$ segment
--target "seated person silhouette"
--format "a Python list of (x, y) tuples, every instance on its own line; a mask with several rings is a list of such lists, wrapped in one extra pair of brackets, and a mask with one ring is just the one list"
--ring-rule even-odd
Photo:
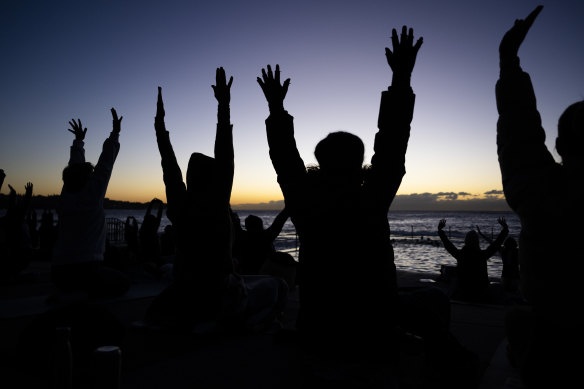
[(480, 249), (479, 235), (473, 229), (466, 234), (463, 247), (459, 249), (449, 240), (443, 229), (446, 224), (446, 219), (439, 220), (438, 229), (438, 234), (443, 243), (446, 250), (456, 259), (457, 265), (455, 286), (452, 297), (459, 299), (473, 301), (488, 301), (490, 297), (489, 294), (489, 282), (487, 266), (487, 262), (499, 249), (502, 243), (508, 235), (508, 227), (504, 218), (499, 218), (498, 222), (503, 228), (495, 240), (484, 250)]
[[(501, 281), (505, 292), (514, 293), (518, 292), (520, 274), (519, 269), (518, 247), (517, 242), (513, 237), (508, 236), (504, 241), (499, 250), (502, 262)], [(482, 233), (478, 225), (477, 224), (476, 228), (479, 235), (488, 242), (493, 243), (492, 239)]]
[(71, 129), (67, 129), (76, 136), (70, 150), (70, 159), (68, 165), (63, 171), (63, 186), (59, 201), (58, 218), (58, 234), (53, 253), (51, 273), (52, 279), (56, 286), (65, 292), (78, 291), (87, 292), (90, 298), (103, 298), (119, 296), (125, 293), (129, 287), (130, 281), (123, 273), (103, 265), (106, 240), (106, 227), (103, 203), (113, 168), (120, 146), (118, 141), (123, 117), (119, 117), (112, 107), (113, 127), (109, 137), (105, 141), (98, 161), (95, 167), (85, 160), (84, 140), (87, 130), (78, 119), (69, 122)]
[[(218, 120), (215, 141), (214, 158), (198, 153), (192, 153), (188, 165), (185, 186), (180, 168), (177, 162), (164, 121), (165, 112), (160, 87), (158, 91), (158, 99), (155, 126), (167, 198), (167, 216), (172, 223), (176, 249), (172, 283), (151, 304), (145, 319), (149, 324), (186, 331), (205, 329), (200, 331), (220, 332), (244, 328), (262, 330), (270, 327), (283, 309), (286, 297), (285, 282), (266, 276), (263, 283), (251, 291), (243, 278), (234, 272), (231, 252), (233, 229), (231, 216), (230, 201), (234, 170), (234, 158), (232, 128), (230, 121), (230, 89), (233, 78), (227, 83), (224, 68), (217, 68), (216, 83), (213, 88), (218, 104)], [(261, 298), (256, 298), (256, 292), (262, 292)]]
[(240, 253), (238, 259), (239, 264), (242, 274), (260, 274), (260, 270), (269, 257), (276, 252), (274, 242), (280, 233), (288, 217), (286, 209), (283, 209), (276, 217), (270, 227), (264, 230), (263, 220), (256, 215), (250, 215), (245, 218), (245, 230), (241, 231), (239, 237)]
[(404, 25), (400, 40), (395, 29), (392, 34), (393, 51), (386, 49), (387, 61), (393, 72), (392, 85), (381, 94), (381, 104), (371, 166), (368, 170), (363, 169), (364, 145), (360, 138), (347, 132), (332, 132), (318, 143), (314, 151), (319, 167), (308, 171), (297, 149), (294, 134), (293, 118), (284, 108), (284, 100), (290, 84), (290, 78), (281, 83), (279, 64), (274, 73), (269, 65), (258, 82), (266, 98), (270, 114), (265, 122), (270, 156), (285, 200), (286, 208), (298, 233), (300, 245), (298, 270), (300, 306), (297, 327), (307, 350), (334, 357), (351, 358), (392, 358), (393, 329), (397, 324), (398, 297), (395, 264), (387, 214), (405, 172), (405, 156), (413, 112), (415, 96), (410, 86), (410, 79), (418, 50), (422, 43), (421, 37), (414, 45), (412, 28), (408, 31)]
[(562, 161), (558, 164), (545, 144), (546, 135), (537, 107), (534, 89), (529, 76), (520, 66), (518, 50), (543, 6), (538, 6), (524, 19), (518, 19), (502, 38), (499, 49), (500, 61), (500, 76), (496, 86), (496, 98), (499, 117), (497, 124), (497, 149), (506, 200), (520, 220), (522, 229), (519, 237), (520, 291), (530, 306), (511, 311), (507, 319), (507, 331), (511, 360), (519, 368), (525, 387), (569, 387), (580, 380), (581, 367), (584, 359), (578, 351), (584, 343), (584, 321), (580, 308), (583, 296), (582, 279), (584, 264), (580, 256), (581, 222), (584, 216), (580, 189), (584, 175), (584, 100), (569, 105), (559, 118), (555, 148)]

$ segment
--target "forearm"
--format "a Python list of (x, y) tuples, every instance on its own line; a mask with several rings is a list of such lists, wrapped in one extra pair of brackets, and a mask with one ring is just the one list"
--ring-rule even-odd
[(499, 251), (499, 249), (508, 235), (509, 231), (508, 228), (503, 228), (503, 229), (499, 234), (495, 240), (491, 243), (487, 249), (487, 255), (489, 258), (495, 254), (498, 249)]
[(157, 142), (159, 151), (161, 158), (161, 164), (163, 171), (163, 179), (168, 191), (169, 186), (172, 187), (183, 183), (182, 177), (182, 173), (176, 159), (169, 137), (169, 132), (165, 130), (156, 131)]
[(273, 240), (277, 238), (277, 237), (280, 233), (285, 223), (289, 216), (287, 211), (285, 207), (281, 212), (277, 215), (272, 224), (267, 230), (267, 232), (271, 240)]
[(502, 69), (501, 76), (496, 87), (497, 108), (499, 112), (499, 119), (497, 125), (497, 150), (506, 197), (512, 208), (516, 208), (517, 199), (525, 197), (521, 194), (530, 191), (541, 184), (542, 176), (548, 174), (555, 164), (553, 157), (545, 145), (545, 132), (541, 125), (541, 118), (536, 106), (536, 98), (529, 75), (521, 71), (519, 67), (506, 69)]
[(274, 168), (279, 178), (288, 179), (305, 174), (305, 167), (296, 146), (294, 135), (293, 118), (286, 110), (280, 110), (282, 111), (272, 112), (266, 120), (266, 130), (270, 155)]
[(452, 243), (448, 238), (446, 234), (443, 230), (438, 230), (438, 234), (446, 250), (452, 255), (456, 257), (458, 250)]
[(106, 191), (108, 183), (112, 173), (114, 164), (120, 149), (120, 145), (118, 140), (119, 134), (115, 132), (111, 132), (110, 136), (104, 142), (100, 156), (94, 170), (94, 176), (101, 186), (104, 196)]
[(70, 148), (70, 158), (68, 164), (69, 165), (75, 164), (78, 163), (84, 163), (85, 161), (85, 155), (84, 144), (83, 140), (75, 139), (74, 140), (72, 145)]
[(223, 165), (233, 166), (234, 155), (233, 142), (233, 127), (230, 121), (230, 109), (228, 104), (218, 104), (218, 112), (217, 116), (218, 118), (216, 130), (215, 145), (214, 151), (216, 160)]

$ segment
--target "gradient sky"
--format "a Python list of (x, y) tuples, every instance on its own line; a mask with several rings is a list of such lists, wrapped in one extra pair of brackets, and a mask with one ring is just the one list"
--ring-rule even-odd
[(26, 182), (33, 181), (35, 194), (59, 194), (62, 173), (73, 137), (67, 130), (70, 118), (80, 118), (87, 128), (86, 158), (96, 163), (103, 142), (111, 130), (111, 106), (123, 116), (120, 151), (106, 196), (116, 200), (148, 201), (154, 197), (166, 198), (153, 125), (157, 86), (163, 86), (167, 127), (184, 176), (190, 152), (198, 151), (212, 156), (216, 121), (216, 104), (211, 87), (218, 65), (234, 76), (231, 105), (236, 161), (232, 204), (263, 202), (282, 199), (268, 154), (264, 122), (269, 110), (256, 80), (262, 66), (280, 64), (283, 76), (293, 79), (284, 105), (295, 118), (296, 138), (304, 163), (316, 163), (312, 153), (317, 142), (332, 131), (343, 130), (358, 134), (366, 144), (366, 163), (371, 157), (381, 92), (389, 85), (392, 76), (384, 55), (392, 29), (407, 25), (424, 38), (411, 81), (417, 98), (406, 162), (406, 174), (398, 194), (464, 192), (476, 195), (502, 188), (495, 143), (497, 116), (494, 89), (498, 74), (498, 44), (516, 18), (523, 18), (538, 4), (545, 5), (519, 52), (522, 66), (532, 76), (549, 148), (553, 151), (558, 117), (569, 104), (584, 98), (584, 0), (408, 1), (320, 1), (316, 0), (276, 1), (39, 1), (3, 0), (0, 4), (1, 101), (0, 106), (0, 166), (7, 174), (6, 181), (22, 193)]

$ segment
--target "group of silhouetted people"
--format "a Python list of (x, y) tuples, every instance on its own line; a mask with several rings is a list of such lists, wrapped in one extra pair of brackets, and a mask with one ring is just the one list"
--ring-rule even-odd
[[(267, 230), (258, 216), (247, 217), (244, 230), (230, 205), (234, 171), (233, 126), (229, 115), (232, 80), (218, 67), (213, 92), (218, 104), (214, 156), (192, 153), (184, 180), (166, 128), (164, 106), (160, 86), (154, 123), (167, 197), (167, 216), (171, 223), (167, 242), (160, 241), (158, 232), (163, 208), (161, 200), (151, 202), (141, 227), (129, 218), (125, 226), (128, 241), (146, 262), (160, 267), (162, 254), (174, 251), (172, 282), (151, 304), (144, 321), (157, 327), (218, 332), (243, 329), (261, 331), (273, 329), (285, 306), (288, 289), (299, 283), (300, 306), (297, 326), (301, 347), (309, 354), (335, 360), (395, 363), (404, 333), (422, 337), (432, 377), (473, 375), (477, 368), (474, 357), (454, 339), (449, 330), (450, 297), (437, 288), (423, 288), (412, 291), (399, 290), (387, 214), (405, 173), (405, 158), (416, 99), (409, 82), (423, 38), (415, 41), (412, 28), (391, 32), (392, 49), (386, 48), (386, 58), (393, 75), (390, 87), (382, 93), (371, 165), (364, 166), (364, 145), (360, 138), (347, 132), (332, 132), (317, 144), (314, 153), (319, 166), (306, 167), (296, 146), (293, 118), (283, 107), (291, 79), (282, 80), (279, 66), (262, 68), (258, 83), (268, 103), (269, 115), (265, 122), (269, 153), (286, 206)], [(487, 260), (499, 250), (503, 259), (503, 282), (506, 290), (515, 291), (518, 285), (528, 304), (511, 312), (506, 321), (510, 358), (529, 388), (574, 378), (582, 358), (571, 356), (570, 347), (582, 346), (581, 283), (583, 261), (573, 248), (580, 235), (576, 225), (584, 218), (576, 200), (583, 171), (584, 101), (571, 105), (560, 117), (556, 147), (563, 163), (557, 164), (547, 149), (530, 77), (521, 69), (517, 51), (540, 10), (539, 6), (524, 20), (517, 20), (500, 43), (500, 77), (496, 87), (498, 154), (506, 200), (522, 221), (519, 245), (510, 237), (505, 219), (498, 219), (502, 232), (481, 251), (479, 230), (467, 233), (462, 249), (455, 248), (443, 230), (447, 220), (440, 220), (437, 231), (445, 247), (457, 262), (457, 282), (453, 297), (484, 302), (489, 288)], [(63, 176), (57, 241), (53, 251), (52, 278), (63, 291), (84, 289), (93, 297), (119, 296), (129, 289), (130, 281), (125, 274), (103, 265), (106, 234), (103, 201), (118, 152), (122, 117), (112, 108), (113, 129), (95, 166), (85, 161), (83, 143), (86, 131), (79, 120), (68, 122), (75, 137)], [(278, 255), (273, 243), (288, 218), (293, 222), (300, 244), (296, 281), (262, 275), (270, 262), (284, 264), (289, 260)], [(12, 233), (26, 227), (25, 216), (33, 185), (27, 184), (25, 197), (2, 219)], [(26, 259), (26, 243), (19, 236), (5, 240)]]

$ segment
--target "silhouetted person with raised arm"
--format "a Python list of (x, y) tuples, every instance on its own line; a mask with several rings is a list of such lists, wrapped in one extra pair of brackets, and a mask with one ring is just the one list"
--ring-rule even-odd
[(499, 249), (508, 234), (508, 227), (504, 218), (499, 218), (498, 223), (502, 226), (502, 230), (494, 241), (484, 250), (480, 249), (479, 234), (473, 230), (466, 233), (463, 247), (459, 249), (449, 240), (443, 229), (446, 224), (446, 219), (439, 220), (438, 229), (438, 234), (443, 243), (446, 250), (456, 259), (457, 265), (456, 270), (457, 274), (456, 281), (456, 286), (454, 290), (453, 297), (465, 300), (474, 301), (487, 301), (489, 298), (489, 282), (487, 266), (487, 262)]
[(270, 227), (264, 230), (263, 220), (257, 216), (253, 215), (247, 216), (245, 220), (245, 229), (241, 233), (241, 253), (238, 259), (242, 274), (260, 274), (260, 270), (265, 262), (275, 251), (274, 242), (280, 233), (284, 225), (288, 218), (288, 214), (285, 208), (275, 217)]
[(294, 135), (293, 118), (284, 108), (284, 101), (291, 79), (280, 82), (280, 68), (276, 65), (275, 74), (269, 65), (257, 80), (267, 100), (270, 114), (266, 121), (266, 127), (270, 156), (284, 196), (286, 206), (299, 237), (299, 277), (300, 309), (297, 325), (305, 345), (316, 352), (344, 358), (394, 358), (393, 329), (396, 324), (397, 296), (396, 272), (387, 216), (390, 205), (398, 189), (405, 171), (405, 156), (413, 112), (415, 96), (410, 86), (410, 77), (422, 39), (414, 43), (412, 28), (408, 32), (404, 25), (400, 40), (395, 29), (392, 35), (393, 51), (386, 49), (387, 61), (393, 72), (392, 85), (382, 93), (380, 110), (371, 167), (365, 176), (363, 172), (364, 146), (360, 138), (347, 132), (332, 132), (318, 143), (314, 152), (320, 168), (309, 174), (297, 150)]
[[(519, 270), (519, 252), (517, 242), (514, 237), (508, 236), (500, 247), (499, 251), (502, 262), (501, 282), (502, 282), (504, 291), (514, 293), (518, 291), (520, 275)], [(476, 228), (479, 235), (490, 244), (493, 243), (493, 239), (490, 238), (482, 233), (478, 225), (477, 224)]]
[(242, 326), (245, 320), (246, 310), (250, 304), (243, 279), (234, 272), (231, 249), (233, 236), (230, 201), (234, 170), (234, 158), (232, 128), (230, 121), (230, 89), (233, 77), (227, 83), (224, 68), (218, 68), (216, 74), (216, 85), (212, 86), (218, 103), (217, 124), (214, 153), (214, 158), (198, 153), (192, 153), (188, 165), (185, 186), (180, 168), (177, 162), (164, 121), (165, 114), (160, 86), (158, 90), (158, 99), (155, 126), (167, 198), (167, 215), (173, 226), (176, 245), (176, 255), (173, 268), (173, 283), (155, 299), (146, 316), (146, 321), (153, 324), (186, 330), (190, 330), (201, 323), (213, 323), (216, 330)]
[[(516, 311), (508, 316), (507, 329), (512, 359), (521, 370), (526, 387), (569, 387), (580, 381), (580, 372), (584, 359), (580, 351), (584, 343), (583, 330), (584, 322), (580, 307), (583, 300), (582, 277), (584, 265), (579, 244), (581, 240), (581, 222), (584, 217), (580, 189), (584, 175), (584, 100), (569, 106), (559, 118), (555, 147), (562, 160), (561, 165), (555, 161), (545, 144), (545, 134), (537, 108), (535, 94), (529, 75), (520, 66), (518, 50), (543, 6), (538, 6), (524, 19), (516, 20), (512, 28), (506, 32), (500, 43), (500, 77), (496, 86), (497, 107), (499, 114), (497, 126), (497, 148), (505, 196), (508, 203), (520, 218), (522, 228), (519, 239), (520, 253), (521, 291), (532, 310)], [(577, 44), (572, 50), (582, 50)]]
[(29, 209), (33, 190), (33, 184), (29, 182), (25, 185), (25, 193), (20, 199), (12, 185), (8, 185), (10, 190), (9, 197), (9, 203), (4, 220), (4, 229), (6, 249), (5, 256), (2, 260), (0, 266), (0, 279), (9, 279), (15, 277), (27, 267), (32, 259), (33, 251), (30, 233), (26, 217), (27, 213)]
[[(139, 230), (140, 255), (142, 263), (151, 271), (156, 273), (159, 266), (161, 266), (160, 237), (159, 239), (158, 229), (159, 229), (163, 211), (163, 202), (155, 197), (148, 205), (145, 216)], [(156, 204), (157, 208), (156, 214), (152, 214), (153, 208)]]
[(123, 295), (129, 287), (129, 279), (122, 273), (103, 265), (106, 240), (106, 227), (103, 203), (115, 161), (120, 147), (118, 139), (121, 128), (122, 117), (118, 117), (116, 112), (112, 107), (113, 127), (109, 137), (105, 141), (98, 161), (95, 167), (85, 160), (84, 139), (87, 131), (79, 119), (68, 122), (72, 128), (67, 130), (76, 136), (70, 150), (70, 157), (68, 165), (63, 171), (63, 188), (60, 196), (58, 214), (59, 218), (58, 229), (58, 237), (53, 251), (52, 278), (57, 287), (66, 292), (75, 291), (86, 291), (90, 298), (105, 298)]

